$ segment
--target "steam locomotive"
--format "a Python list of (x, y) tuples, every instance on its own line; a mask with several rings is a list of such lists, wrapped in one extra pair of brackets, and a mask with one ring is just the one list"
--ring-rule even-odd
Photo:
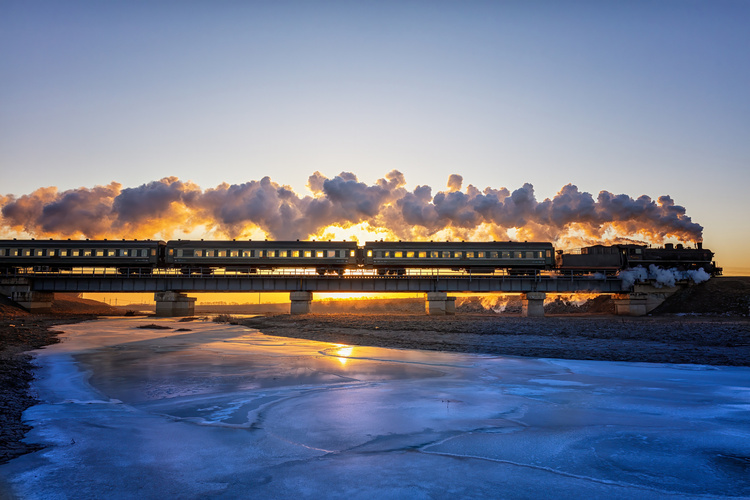
[(697, 243), (697, 248), (687, 248), (680, 244), (667, 243), (663, 248), (652, 248), (645, 245), (627, 244), (606, 246), (602, 245), (596, 245), (583, 248), (576, 252), (565, 253), (561, 250), (557, 250), (555, 267), (560, 271), (585, 272), (594, 270), (613, 274), (621, 269), (632, 268), (639, 266), (646, 268), (653, 264), (664, 269), (674, 268), (680, 271), (688, 271), (701, 269), (712, 275), (720, 275), (722, 271), (713, 260), (714, 253), (707, 249), (703, 249), (702, 243)]
[(477, 273), (491, 273), (499, 269), (518, 274), (554, 269), (581, 273), (598, 271), (612, 272), (629, 267), (653, 264), (666, 268), (673, 267), (683, 270), (703, 268), (707, 273), (720, 274), (721, 270), (712, 260), (714, 254), (700, 245), (696, 249), (667, 245), (663, 248), (650, 248), (643, 245), (594, 245), (573, 253), (556, 252), (549, 242), (389, 242), (381, 241), (367, 242), (361, 247), (350, 241), (295, 241), (179, 240), (173, 241), (129, 240), (19, 240), (0, 240), (0, 273), (13, 273), (23, 268), (41, 272), (70, 271), (77, 268), (113, 268), (124, 274), (150, 274), (156, 269), (174, 269), (186, 275), (195, 274), (209, 275), (218, 269), (243, 273), (256, 273), (260, 270), (312, 268), (320, 275), (331, 274), (342, 275), (346, 269), (374, 269), (378, 275), (404, 275), (407, 269), (447, 269)]

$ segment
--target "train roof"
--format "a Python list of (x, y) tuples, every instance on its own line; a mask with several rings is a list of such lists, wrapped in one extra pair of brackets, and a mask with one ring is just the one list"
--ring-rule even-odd
[(490, 249), (503, 247), (510, 248), (547, 248), (551, 249), (553, 246), (551, 242), (522, 242), (506, 241), (484, 242), (466, 242), (462, 241), (458, 242), (454, 241), (447, 242), (435, 241), (375, 241), (365, 243), (365, 247), (375, 246), (401, 248), (412, 247), (427, 248), (444, 247), (466, 248), (470, 246), (478, 248), (486, 248)]
[(65, 246), (70, 245), (83, 246), (88, 245), (111, 246), (116, 246), (124, 244), (133, 245), (133, 244), (142, 245), (167, 244), (162, 240), (140, 239), (32, 239), (15, 239), (10, 239), (0, 240), (0, 245), (6, 246), (15, 245), (46, 246)]
[(280, 248), (288, 248), (309, 246), (322, 247), (341, 248), (342, 246), (356, 248), (358, 243), (354, 241), (341, 240), (337, 241), (331, 240), (298, 240), (294, 241), (284, 240), (171, 240), (166, 243), (171, 247), (177, 247), (182, 246), (215, 248), (220, 247), (257, 247)]

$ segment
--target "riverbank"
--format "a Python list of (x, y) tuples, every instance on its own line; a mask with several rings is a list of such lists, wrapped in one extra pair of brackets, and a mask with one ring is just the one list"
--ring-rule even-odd
[(30, 428), (22, 420), (22, 413), (38, 401), (29, 390), (29, 386), (34, 377), (33, 357), (30, 351), (59, 342), (57, 325), (77, 323), (82, 321), (93, 320), (102, 315), (118, 315), (123, 313), (99, 302), (79, 298), (70, 294), (57, 294), (52, 311), (45, 314), (32, 314), (21, 309), (14, 303), (4, 297), (0, 297), (0, 464), (26, 453), (37, 450), (37, 446), (28, 444), (21, 441)]
[(364, 314), (307, 315), (301, 316), (279, 315), (246, 319), (240, 323), (269, 335), (298, 338), (333, 343), (369, 346), (547, 358), (739, 366), (750, 366), (750, 317), (663, 316), (655, 317), (581, 316), (549, 316), (542, 318), (530, 318), (484, 314), (464, 314), (453, 316), (433, 317), (420, 315)]

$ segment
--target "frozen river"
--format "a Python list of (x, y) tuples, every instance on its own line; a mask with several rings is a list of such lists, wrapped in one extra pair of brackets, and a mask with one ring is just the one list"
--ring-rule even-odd
[(750, 368), (531, 359), (345, 346), (267, 336), (241, 327), (203, 322), (156, 321), (172, 330), (137, 329), (152, 319), (135, 318), (66, 325), (66, 341), (38, 352), (39, 374), (34, 386), (42, 402), (24, 414), (34, 427), (26, 439), (48, 447), (0, 466), (0, 498), (42, 499), (129, 498), (602, 498), (609, 499), (750, 497)]

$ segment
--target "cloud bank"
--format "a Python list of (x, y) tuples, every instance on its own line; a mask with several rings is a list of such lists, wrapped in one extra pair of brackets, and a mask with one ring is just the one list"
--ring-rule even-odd
[(68, 238), (169, 238), (177, 234), (201, 230), (209, 237), (241, 238), (260, 230), (270, 239), (287, 240), (322, 237), (330, 226), (346, 228), (360, 224), (396, 239), (536, 240), (551, 241), (563, 247), (603, 241), (644, 241), (659, 243), (668, 237), (685, 242), (701, 241), (703, 228), (686, 215), (686, 209), (678, 205), (667, 195), (654, 200), (644, 195), (636, 197), (602, 191), (595, 197), (572, 184), (564, 185), (552, 199), (537, 200), (532, 185), (528, 183), (512, 191), (504, 187), (480, 189), (470, 184), (463, 189), (463, 176), (451, 174), (445, 190), (435, 192), (431, 186), (422, 185), (407, 191), (405, 176), (394, 169), (372, 185), (359, 181), (355, 174), (347, 171), (329, 179), (317, 171), (308, 178), (307, 186), (311, 194), (301, 195), (267, 177), (240, 184), (222, 184), (206, 190), (191, 182), (169, 177), (131, 188), (123, 188), (120, 183), (61, 191), (53, 187), (40, 188), (29, 194), (0, 196), (0, 229), (6, 234), (25, 234), (35, 237)]

